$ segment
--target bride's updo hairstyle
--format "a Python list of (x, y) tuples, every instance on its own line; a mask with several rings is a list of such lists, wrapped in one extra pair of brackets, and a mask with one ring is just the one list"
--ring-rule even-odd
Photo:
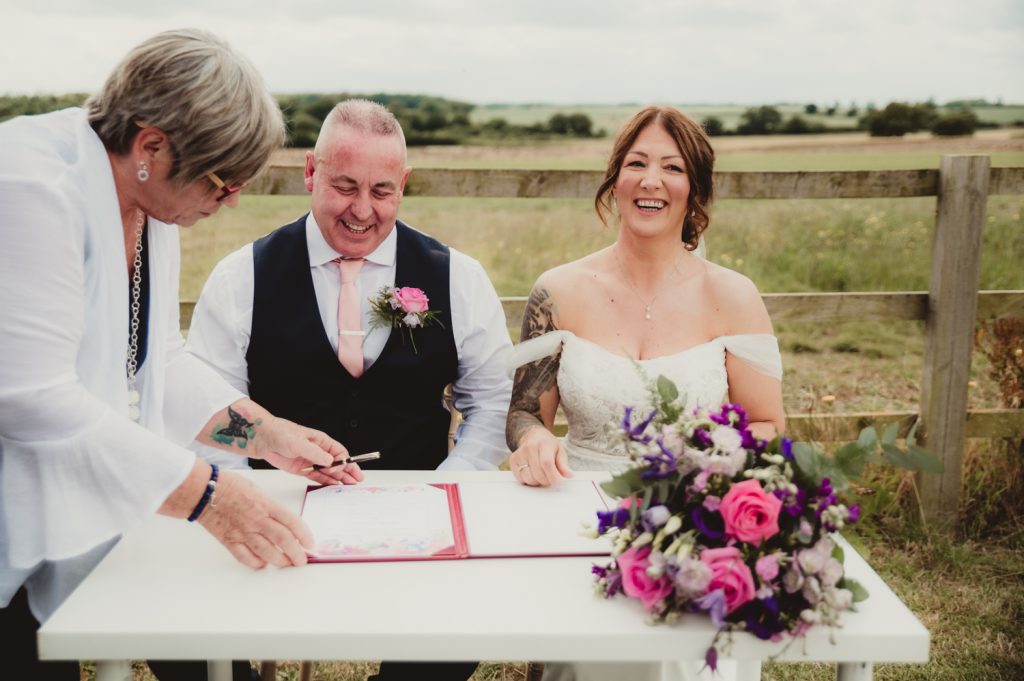
[(650, 125), (658, 124), (675, 140), (683, 158), (690, 186), (689, 204), (681, 231), (685, 247), (691, 251), (697, 248), (701, 234), (709, 227), (709, 209), (714, 195), (713, 178), (714, 152), (706, 133), (700, 124), (673, 107), (660, 107), (650, 106), (640, 111), (623, 127), (615, 141), (604, 178), (597, 191), (595, 199), (595, 209), (600, 219), (606, 224), (606, 217), (615, 213), (612, 203), (612, 190), (618, 179), (625, 156), (641, 132)]

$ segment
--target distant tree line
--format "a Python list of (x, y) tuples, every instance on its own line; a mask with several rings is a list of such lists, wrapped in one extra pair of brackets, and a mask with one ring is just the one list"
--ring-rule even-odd
[[(582, 113), (565, 114), (555, 113), (546, 121), (523, 125), (513, 124), (503, 118), (495, 118), (479, 123), (473, 123), (470, 117), (474, 104), (432, 96), (378, 93), (367, 95), (355, 95), (344, 93), (335, 95), (313, 94), (277, 95), (289, 133), (287, 145), (297, 147), (310, 147), (314, 144), (323, 120), (337, 102), (353, 97), (361, 97), (375, 101), (387, 107), (400, 120), (409, 146), (458, 144), (475, 141), (499, 141), (505, 139), (581, 138), (603, 136), (605, 130), (595, 130), (591, 117)], [(83, 104), (87, 94), (0, 97), (0, 121), (20, 115), (38, 114)]]
[[(912, 104), (894, 101), (881, 110), (869, 105), (864, 115), (858, 117), (859, 111), (855, 105), (845, 111), (846, 118), (857, 118), (855, 123), (848, 126), (827, 125), (810, 121), (797, 113), (786, 119), (776, 107), (764, 106), (749, 108), (744, 111), (735, 130), (727, 130), (722, 120), (714, 115), (701, 121), (710, 136), (731, 135), (805, 134), (857, 130), (866, 130), (872, 137), (901, 136), (909, 132), (928, 131), (940, 136), (971, 135), (979, 128), (998, 127), (998, 124), (980, 121), (970, 106), (987, 106), (985, 100), (959, 100), (948, 104), (942, 114), (934, 102)], [(804, 114), (834, 116), (840, 111), (839, 103), (822, 110), (812, 103), (804, 107)], [(1024, 121), (1016, 121), (1013, 125), (1024, 126)]]

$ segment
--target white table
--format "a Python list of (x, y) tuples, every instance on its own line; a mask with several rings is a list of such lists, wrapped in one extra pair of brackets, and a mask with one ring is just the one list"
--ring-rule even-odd
[[(210, 659), (211, 680), (229, 679), (231, 659), (376, 660), (527, 660), (648, 661), (662, 658), (701, 659), (715, 632), (707, 617), (687, 616), (673, 626), (649, 626), (637, 601), (621, 597), (606, 601), (594, 596), (588, 558), (473, 559), (449, 561), (315, 564), (300, 568), (253, 571), (239, 564), (206, 532), (185, 522), (155, 516), (127, 535), (38, 632), (41, 659), (97, 659), (97, 681), (129, 679), (131, 659)], [(736, 634), (729, 656), (739, 661), (740, 674), (756, 675), (762, 660), (837, 662), (840, 681), (871, 679), (873, 662), (927, 662), (930, 636), (927, 630), (854, 550), (846, 548), (846, 569), (872, 594), (838, 631), (818, 628), (788, 647)], [(511, 473), (368, 471), (368, 482), (454, 482), (511, 478)], [(251, 479), (278, 499), (298, 510), (306, 481), (277, 471), (253, 471)]]

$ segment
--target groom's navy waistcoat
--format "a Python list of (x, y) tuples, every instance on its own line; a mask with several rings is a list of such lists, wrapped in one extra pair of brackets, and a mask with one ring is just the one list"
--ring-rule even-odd
[[(256, 241), (253, 248), (255, 282), (251, 336), (247, 354), (250, 397), (274, 414), (326, 432), (345, 446), (351, 454), (380, 450), (382, 459), (364, 465), (368, 468), (428, 470), (436, 468), (447, 455), (450, 415), (442, 401), (444, 387), (456, 378), (458, 360), (452, 330), (449, 288), (449, 250), (443, 244), (398, 222), (395, 287), (410, 286), (423, 289), (443, 325), (413, 329), (417, 353), (397, 328), (392, 330), (380, 357), (356, 380), (343, 368), (325, 333), (312, 282), (303, 217)], [(268, 467), (263, 461), (252, 461), (254, 467)], [(375, 291), (363, 291), (360, 295), (373, 296)]]

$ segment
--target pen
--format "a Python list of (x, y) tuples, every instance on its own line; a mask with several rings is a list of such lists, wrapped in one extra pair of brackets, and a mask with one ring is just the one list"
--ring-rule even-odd
[(351, 456), (346, 459), (338, 460), (328, 466), (314, 465), (312, 466), (312, 470), (321, 470), (327, 468), (344, 465), (351, 463), (357, 463), (379, 459), (381, 456), (380, 452), (369, 452), (367, 453)]

